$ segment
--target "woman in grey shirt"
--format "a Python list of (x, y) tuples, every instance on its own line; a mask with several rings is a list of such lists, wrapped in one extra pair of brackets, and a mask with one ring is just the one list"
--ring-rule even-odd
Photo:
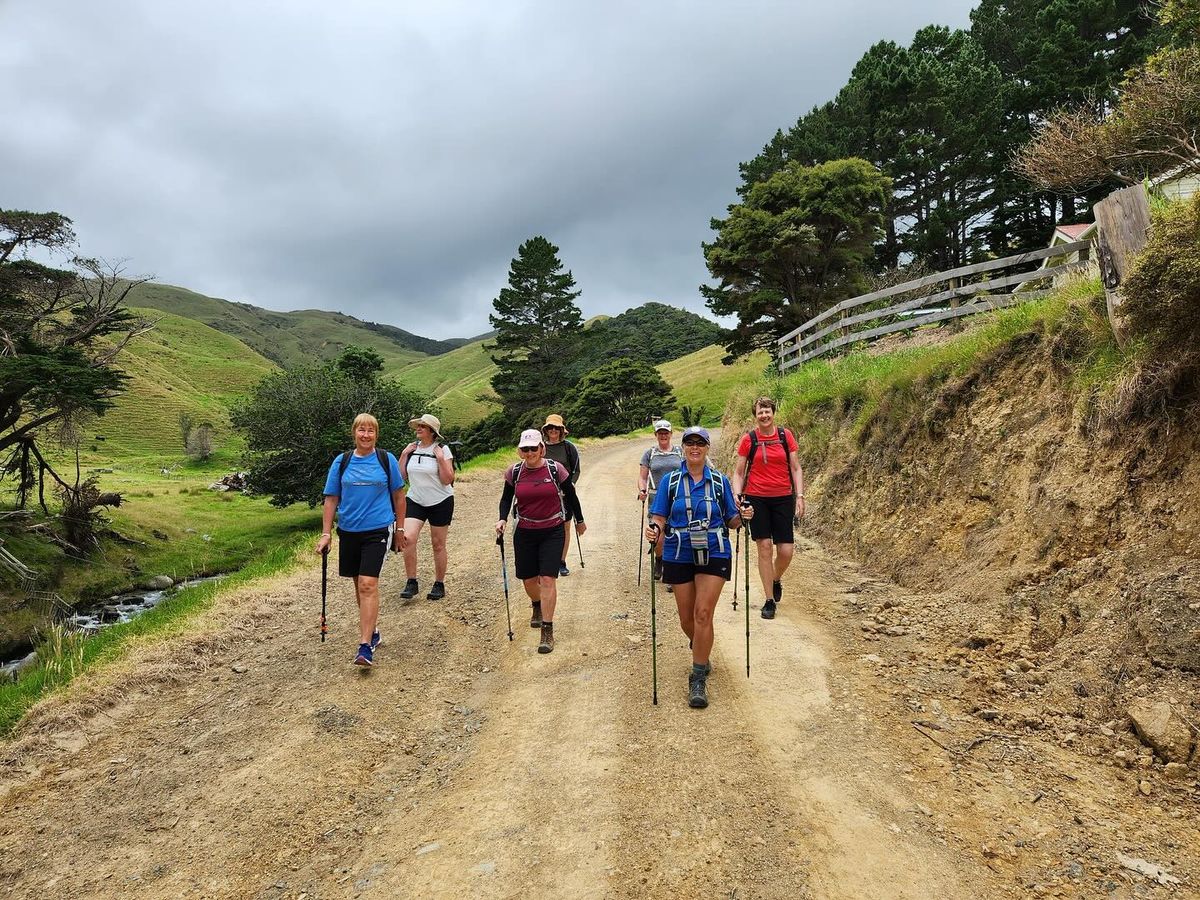
[[(648, 500), (647, 507), (652, 505), (658, 484), (673, 472), (678, 470), (684, 461), (681, 446), (672, 444), (672, 427), (670, 422), (664, 419), (658, 419), (654, 424), (657, 445), (647, 449), (641, 458), (638, 494), (638, 500)], [(661, 580), (661, 558), (662, 546), (660, 542), (657, 546), (652, 577)], [(668, 592), (673, 592), (673, 587), (668, 585)]]

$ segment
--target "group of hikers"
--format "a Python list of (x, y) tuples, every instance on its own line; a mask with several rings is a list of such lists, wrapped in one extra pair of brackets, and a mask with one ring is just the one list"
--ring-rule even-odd
[[(676, 445), (672, 424), (664, 418), (654, 422), (655, 444), (640, 457), (638, 495), (646, 515), (644, 536), (652, 551), (651, 577), (674, 595), (681, 627), (693, 652), (687, 701), (693, 708), (706, 708), (715, 607), (726, 582), (734, 577), (731, 533), (746, 525), (755, 547), (764, 596), (761, 617), (773, 620), (783, 593), (782, 579), (794, 555), (794, 522), (804, 515), (803, 475), (794, 434), (775, 424), (776, 404), (770, 397), (758, 397), (753, 404), (755, 427), (739, 441), (734, 470), (726, 476), (709, 465), (710, 433), (702, 426), (685, 427)], [(426, 599), (446, 597), (447, 533), (453, 517), (455, 471), (451, 449), (442, 443), (440, 420), (428, 413), (408, 422), (416, 438), (396, 456), (377, 447), (379, 423), (365, 412), (353, 422), (354, 448), (333, 458), (324, 487), (323, 528), (315, 551), (328, 554), (336, 515), (339, 544), (338, 575), (353, 579), (359, 612), (360, 642), (353, 664), (371, 668), (378, 647), (379, 577), (388, 548), (403, 555), (407, 579), (401, 597), (409, 600), (419, 593), (417, 543), (425, 524), (429, 524), (435, 579)], [(531, 602), (531, 627), (540, 631), (538, 653), (553, 652), (558, 578), (570, 574), (566, 559), (573, 529), (580, 538), (587, 528), (576, 485), (581, 472), (580, 457), (561, 416), (549, 415), (542, 427), (523, 430), (516, 445), (520, 460), (506, 468), (495, 531), (502, 548), (510, 513), (516, 518), (511, 534), (515, 572)]]

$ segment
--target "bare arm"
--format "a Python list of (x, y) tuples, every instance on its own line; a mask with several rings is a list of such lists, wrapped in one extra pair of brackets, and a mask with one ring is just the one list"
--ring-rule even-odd
[(650, 470), (648, 466), (642, 464), (640, 471), (638, 489), (638, 498), (643, 500), (647, 493)]
[(746, 457), (738, 455), (734, 469), (730, 477), (730, 486), (735, 497), (741, 497), (743, 492), (747, 461)]
[(443, 485), (452, 485), (455, 479), (455, 475), (452, 460), (440, 446), (434, 450), (438, 465), (439, 479)]
[(326, 552), (331, 543), (332, 528), (335, 514), (340, 498), (336, 495), (325, 495), (323, 504), (322, 523), (322, 533), (314, 550), (319, 554)]

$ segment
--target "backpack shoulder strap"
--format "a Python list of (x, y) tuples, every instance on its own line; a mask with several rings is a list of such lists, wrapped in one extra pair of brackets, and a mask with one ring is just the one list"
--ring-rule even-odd
[(339, 483), (344, 475), (353, 453), (353, 450), (346, 450), (341, 456), (338, 468), (338, 479)]
[(389, 499), (393, 489), (393, 483), (388, 452), (382, 449), (377, 447), (375, 452), (377, 460), (379, 464), (385, 473), (387, 483)]
[(758, 445), (757, 429), (750, 429), (749, 436), (750, 445), (747, 456), (747, 460), (742, 487), (743, 487), (743, 494), (748, 486), (750, 474)]

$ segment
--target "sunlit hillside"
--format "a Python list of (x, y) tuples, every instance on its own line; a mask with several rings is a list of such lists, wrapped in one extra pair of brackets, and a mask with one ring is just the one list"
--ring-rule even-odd
[(497, 408), (495, 404), (480, 400), (480, 396), (496, 397), (490, 383), (497, 368), (484, 348), (485, 340), (478, 340), (441, 355), (426, 358), (410, 364), (395, 373), (395, 378), (406, 386), (431, 396), (440, 408), (442, 422), (447, 425), (467, 425), (480, 419)]
[(704, 409), (703, 419), (707, 423), (720, 422), (726, 399), (735, 388), (759, 380), (770, 359), (765, 351), (757, 351), (728, 367), (721, 362), (725, 352), (724, 347), (713, 345), (658, 366), (658, 370), (672, 387), (677, 403), (675, 412), (684, 405)]

